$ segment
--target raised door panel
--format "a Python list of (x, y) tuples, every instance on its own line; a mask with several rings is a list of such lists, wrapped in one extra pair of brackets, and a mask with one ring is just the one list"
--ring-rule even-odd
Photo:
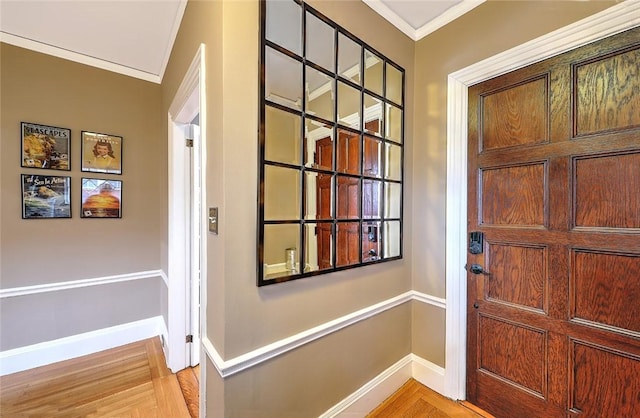
[(481, 146), (483, 151), (503, 148), (548, 142), (548, 129), (549, 125), (548, 114), (548, 78), (546, 74), (541, 77), (482, 96), (482, 127)]
[[(574, 161), (575, 191), (574, 198), (575, 226), (579, 227), (600, 228), (640, 228), (640, 152), (614, 154), (576, 157)], [(640, 107), (636, 110), (640, 113)]]
[(488, 225), (533, 226), (545, 227), (546, 189), (546, 163), (533, 163), (524, 165), (516, 166), (481, 169), (480, 200), (481, 205), (480, 214), (480, 223)]
[(624, 353), (581, 341), (573, 340), (571, 352), (571, 368), (572, 372), (570, 384), (570, 411), (572, 415), (586, 418), (617, 417), (640, 417), (640, 356)]
[(637, 45), (630, 50), (624, 50), (614, 54), (601, 57), (575, 65), (575, 93), (576, 135), (579, 136), (608, 131), (625, 129), (640, 126), (640, 61), (640, 49)]

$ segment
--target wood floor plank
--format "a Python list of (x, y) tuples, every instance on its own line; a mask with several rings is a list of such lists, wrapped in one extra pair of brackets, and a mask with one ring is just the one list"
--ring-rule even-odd
[(91, 355), (5, 376), (0, 379), (0, 409), (2, 417), (110, 417), (133, 418), (167, 417), (186, 418), (190, 416), (176, 377), (167, 369), (159, 338), (153, 338)]
[(366, 418), (423, 418), (427, 417), (434, 418), (489, 418), (489, 417), (467, 408), (441, 395), (421, 384), (414, 379), (409, 379), (403, 386), (369, 414)]

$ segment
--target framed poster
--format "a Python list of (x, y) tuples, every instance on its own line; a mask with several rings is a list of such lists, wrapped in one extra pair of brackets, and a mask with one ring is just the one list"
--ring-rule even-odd
[(64, 176), (46, 176), (40, 175), (22, 174), (22, 219), (29, 219), (60, 218), (71, 218), (71, 178)]
[(116, 180), (97, 179), (89, 178), (82, 178), (82, 203), (81, 218), (122, 218), (122, 181)]
[(21, 167), (61, 170), (70, 170), (70, 148), (71, 130), (69, 129), (31, 123), (25, 122), (21, 122)]
[(122, 174), (122, 137), (112, 135), (83, 131), (82, 130), (81, 137), (82, 151), (81, 149), (82, 158), (81, 171), (114, 174)]

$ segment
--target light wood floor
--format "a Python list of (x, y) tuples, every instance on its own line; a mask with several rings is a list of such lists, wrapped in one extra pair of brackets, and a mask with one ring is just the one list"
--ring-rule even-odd
[(493, 418), (492, 416), (467, 403), (457, 403), (441, 395), (421, 384), (414, 379), (410, 379), (397, 391), (367, 416), (367, 418), (444, 418), (452, 417), (459, 418)]
[[(14, 418), (31, 417), (48, 417), (193, 418), (198, 418), (199, 367), (186, 369), (174, 375), (167, 369), (159, 338), (153, 338), (91, 355), (5, 376), (0, 377), (0, 417)], [(453, 402), (411, 379), (366, 418), (448, 418), (493, 418), (469, 404)]]
[(110, 417), (131, 418), (154, 417), (190, 418), (189, 412), (176, 376), (167, 369), (159, 338), (153, 338), (102, 352), (26, 371), (0, 377), (0, 417)]

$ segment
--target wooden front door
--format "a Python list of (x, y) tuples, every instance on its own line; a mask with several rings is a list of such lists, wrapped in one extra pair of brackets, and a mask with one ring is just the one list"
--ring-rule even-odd
[(473, 86), (469, 91), (469, 126), (468, 231), (483, 233), (482, 252), (468, 255), (467, 399), (498, 417), (640, 417), (640, 27), (598, 42)]

